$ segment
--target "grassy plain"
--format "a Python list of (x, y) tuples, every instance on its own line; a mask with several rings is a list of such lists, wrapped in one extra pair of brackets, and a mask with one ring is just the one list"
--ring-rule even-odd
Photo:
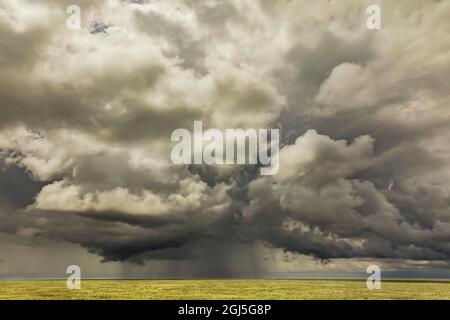
[(285, 299), (289, 300), (330, 299), (441, 299), (450, 300), (450, 281), (383, 281), (381, 290), (367, 290), (365, 281), (359, 280), (259, 280), (82, 280), (81, 290), (68, 290), (64, 280), (38, 280), (34, 281), (4, 280), (0, 281), (0, 300), (11, 299), (61, 299), (65, 300), (78, 299), (96, 300), (103, 299), (163, 300), (167, 299), (176, 300), (183, 299), (192, 300), (225, 299), (272, 300)]

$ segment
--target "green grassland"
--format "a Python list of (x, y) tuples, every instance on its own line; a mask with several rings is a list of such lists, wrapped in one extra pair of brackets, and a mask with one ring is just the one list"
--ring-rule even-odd
[(88, 280), (82, 281), (81, 290), (68, 290), (65, 281), (59, 280), (22, 281), (12, 280), (0, 281), (0, 299), (62, 299), (66, 300), (75, 299), (148, 299), (152, 300), (179, 299), (247, 299), (251, 300), (304, 299), (445, 299), (450, 300), (450, 281), (383, 281), (381, 290), (367, 290), (365, 281), (355, 280)]

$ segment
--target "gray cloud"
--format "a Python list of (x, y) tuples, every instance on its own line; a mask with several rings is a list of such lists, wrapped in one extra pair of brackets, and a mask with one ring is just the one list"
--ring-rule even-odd
[[(72, 32), (65, 27), (67, 1), (20, 1), (4, 0), (0, 2), (0, 63), (2, 70), (0, 77), (0, 229), (6, 241), (57, 247), (54, 243), (77, 244), (105, 261), (151, 263), (156, 260), (172, 261), (174, 273), (179, 271), (175, 265), (187, 260), (200, 261), (209, 269), (200, 272), (195, 262), (186, 267), (196, 274), (226, 274), (240, 269), (259, 274), (263, 269), (244, 259), (238, 268), (215, 256), (218, 247), (228, 259), (244, 254), (256, 261), (270, 261), (272, 268), (284, 268), (310, 256), (321, 260), (336, 259), (343, 270), (366, 259), (379, 259), (402, 266), (425, 262), (432, 266), (447, 266), (450, 256), (449, 115), (447, 86), (450, 63), (448, 33), (450, 4), (443, 1), (381, 1), (383, 29), (369, 32), (365, 25), (366, 1), (207, 1), (79, 1), (82, 11), (82, 30)], [(193, 120), (202, 120), (210, 128), (282, 128), (281, 166), (278, 176), (261, 178), (256, 167), (173, 166), (169, 161), (171, 132), (176, 128), (192, 128)], [(92, 33), (89, 25), (93, 20), (109, 28)]]

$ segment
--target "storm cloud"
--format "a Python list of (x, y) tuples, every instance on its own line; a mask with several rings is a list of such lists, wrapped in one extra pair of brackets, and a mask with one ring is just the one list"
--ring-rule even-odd
[[(194, 274), (260, 273), (265, 260), (275, 272), (283, 272), (289, 264), (303, 270), (293, 259), (336, 261), (338, 272), (359, 261), (385, 261), (398, 267), (447, 266), (450, 259), (450, 97), (447, 90), (450, 79), (450, 1), (378, 1), (382, 11), (382, 30), (368, 30), (366, 24), (368, 1), (289, 1), (277, 0), (241, 1), (119, 1), (0, 0), (0, 224), (2, 265), (8, 265), (8, 247), (18, 245), (26, 249), (38, 245), (49, 250), (62, 250), (58, 245), (77, 245), (107, 263), (145, 264), (163, 260), (176, 276), (179, 264), (195, 261), (184, 267)], [(178, 166), (170, 163), (171, 132), (179, 127), (191, 130), (196, 119), (213, 128), (281, 128), (280, 170), (276, 176), (262, 177), (254, 166)], [(67, 6), (75, 4), (81, 7), (81, 30), (66, 28)], [(228, 259), (237, 260), (232, 267)]]

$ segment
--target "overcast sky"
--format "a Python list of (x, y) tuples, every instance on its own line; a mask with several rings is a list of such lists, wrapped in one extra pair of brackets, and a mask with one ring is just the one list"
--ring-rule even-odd
[[(80, 265), (84, 276), (105, 277), (331, 276), (363, 274), (369, 264), (379, 264), (383, 272), (412, 277), (450, 277), (450, 19), (450, 1), (401, 0), (397, 1), (195, 0), (109, 0), (0, 0), (0, 277), (64, 277), (67, 265)], [(281, 128), (280, 172), (273, 176), (261, 176), (256, 166), (176, 166), (170, 162), (171, 132), (177, 128), (192, 129), (195, 120), (201, 120), (207, 128)], [(367, 7), (374, 3), (381, 6), (382, 30), (367, 30)], [(81, 7), (81, 30), (69, 30), (66, 25), (68, 5)]]

